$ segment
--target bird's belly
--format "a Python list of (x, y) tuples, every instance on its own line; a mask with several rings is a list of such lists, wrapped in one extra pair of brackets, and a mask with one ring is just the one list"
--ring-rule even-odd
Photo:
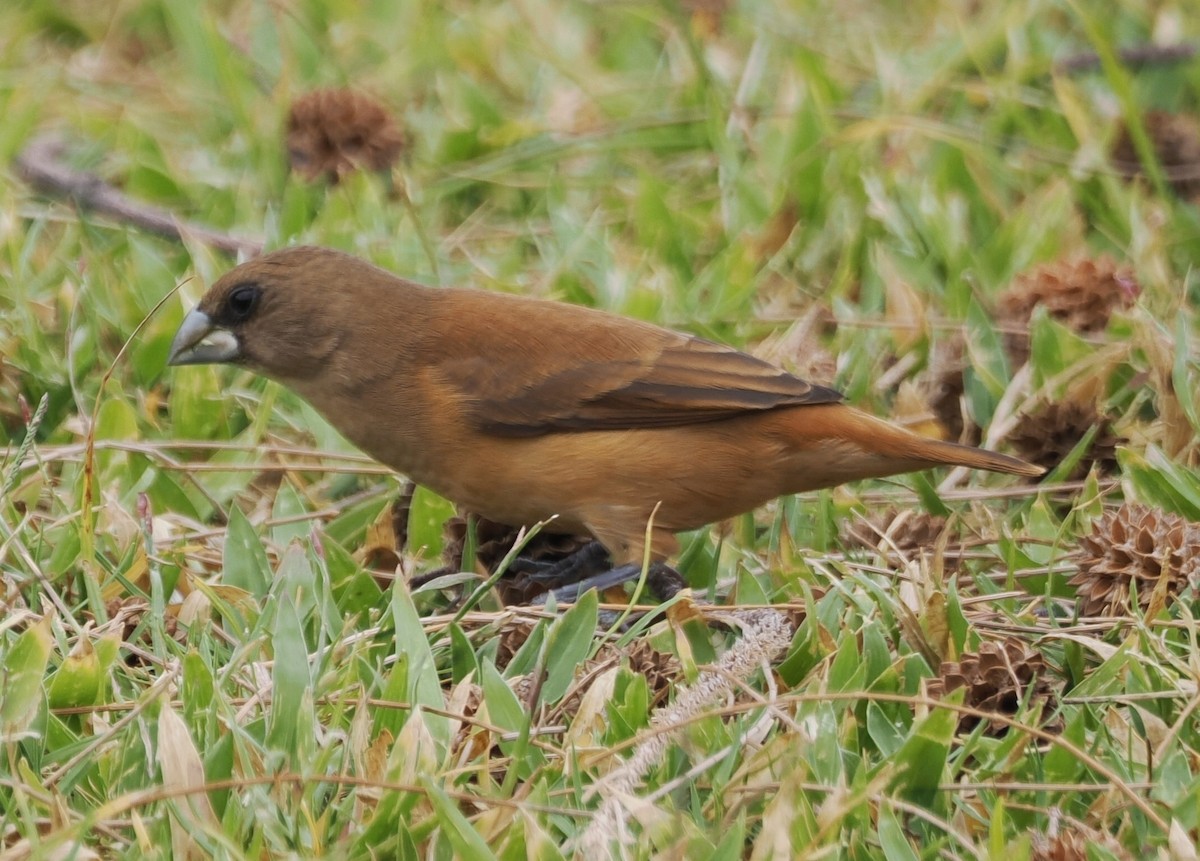
[(671, 429), (561, 433), (528, 439), (490, 439), (480, 442), (468, 456), (458, 459), (453, 469), (436, 469), (412, 478), (468, 509), (497, 522), (524, 525), (555, 518), (548, 530), (578, 533), (617, 510), (645, 525), (653, 513), (655, 525), (672, 532), (696, 528), (752, 509), (781, 493), (778, 470), (772, 470), (711, 424)]

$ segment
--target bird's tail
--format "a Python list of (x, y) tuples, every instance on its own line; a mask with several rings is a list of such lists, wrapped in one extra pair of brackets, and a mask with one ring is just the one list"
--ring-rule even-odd
[(806, 414), (797, 413), (796, 420), (804, 422), (807, 436), (832, 440), (840, 440), (858, 448), (860, 456), (844, 459), (850, 465), (843, 468), (840, 481), (852, 474), (856, 477), (877, 476), (920, 470), (940, 465), (965, 467), (1026, 476), (1040, 476), (1045, 469), (1016, 458), (988, 450), (923, 436), (846, 405), (836, 404), (805, 407)]
[(1039, 476), (1045, 473), (1045, 469), (1017, 458), (985, 449), (956, 443), (918, 437), (920, 441), (919, 457), (933, 464), (960, 466), (1003, 473), (1027, 476)]

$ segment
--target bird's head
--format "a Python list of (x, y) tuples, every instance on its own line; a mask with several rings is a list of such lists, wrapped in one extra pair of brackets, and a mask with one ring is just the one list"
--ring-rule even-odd
[(172, 343), (168, 362), (172, 365), (215, 363), (239, 364), (274, 379), (287, 382), (310, 379), (327, 369), (357, 310), (337, 290), (357, 268), (375, 269), (350, 256), (323, 248), (295, 247), (268, 254), (238, 266), (220, 278), (186, 316)]

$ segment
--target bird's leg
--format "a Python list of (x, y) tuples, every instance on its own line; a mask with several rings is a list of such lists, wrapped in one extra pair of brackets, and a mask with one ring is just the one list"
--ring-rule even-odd
[[(594, 588), (600, 591), (638, 578), (642, 570), (642, 563), (628, 563), (608, 570), (573, 584), (567, 585), (535, 597), (532, 604), (544, 604), (551, 593), (558, 602), (573, 602), (588, 590)], [(668, 600), (685, 587), (682, 576), (664, 562), (656, 561), (651, 563), (647, 571), (647, 586), (651, 593), (660, 601)]]
[(459, 566), (454, 566), (444, 565), (430, 571), (415, 575), (407, 582), (410, 589), (416, 589), (440, 577), (449, 575), (459, 573)]
[(538, 585), (557, 585), (577, 583), (587, 577), (603, 571), (608, 562), (608, 552), (600, 542), (592, 541), (563, 559), (548, 561), (529, 559), (518, 556), (510, 565), (507, 574), (516, 575), (529, 582)]
[(647, 587), (653, 595), (661, 601), (667, 601), (686, 588), (687, 584), (682, 575), (674, 568), (662, 562), (655, 562), (650, 565), (647, 572)]
[[(594, 588), (600, 591), (639, 578), (642, 570), (641, 562), (607, 568), (609, 553), (599, 541), (592, 541), (565, 558), (553, 561), (544, 561), (518, 557), (512, 561), (506, 575), (513, 575), (522, 590), (530, 586), (555, 587), (535, 596), (530, 603), (544, 604), (552, 592), (558, 602), (572, 602), (589, 589)], [(661, 561), (654, 561), (647, 570), (647, 589), (660, 601), (668, 600), (685, 587), (682, 575)], [(443, 567), (414, 578), (409, 585), (414, 588), (453, 571), (449, 567)]]

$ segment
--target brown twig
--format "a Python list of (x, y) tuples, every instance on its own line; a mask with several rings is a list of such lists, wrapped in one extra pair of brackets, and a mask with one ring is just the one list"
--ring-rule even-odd
[[(1122, 49), (1118, 53), (1118, 57), (1122, 64), (1133, 69), (1185, 62), (1194, 58), (1198, 47), (1190, 44), (1162, 45), (1145, 44)], [(1062, 74), (1073, 74), (1097, 70), (1101, 64), (1099, 56), (1093, 52), (1083, 52), (1078, 54), (1071, 55), (1059, 61), (1055, 66), (1056, 71)]]
[(263, 239), (222, 232), (185, 220), (169, 210), (135, 200), (93, 173), (76, 169), (65, 163), (62, 157), (66, 146), (64, 139), (56, 133), (45, 133), (37, 136), (17, 155), (14, 162), (18, 175), (37, 190), (52, 197), (69, 199), (79, 209), (93, 211), (162, 237), (181, 241), (187, 237), (219, 250), (236, 255), (256, 256), (263, 251)]

